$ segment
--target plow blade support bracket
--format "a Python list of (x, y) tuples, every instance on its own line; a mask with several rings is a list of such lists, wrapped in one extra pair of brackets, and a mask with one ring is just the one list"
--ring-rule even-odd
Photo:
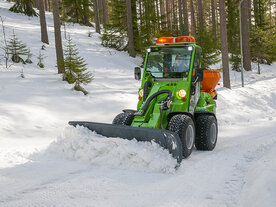
[(94, 131), (98, 134), (102, 135), (107, 137), (120, 138), (131, 140), (135, 138), (138, 141), (146, 141), (150, 142), (153, 141), (157, 143), (162, 147), (168, 150), (171, 155), (176, 159), (179, 164), (182, 160), (182, 144), (178, 134), (167, 130), (147, 128), (141, 127), (134, 127), (130, 126), (118, 125), (91, 122), (71, 121), (68, 124), (76, 127), (77, 125), (87, 127), (89, 130)]

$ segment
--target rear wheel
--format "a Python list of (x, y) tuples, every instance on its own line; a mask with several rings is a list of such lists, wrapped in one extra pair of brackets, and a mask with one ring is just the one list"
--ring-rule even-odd
[(171, 132), (176, 132), (179, 136), (182, 143), (183, 155), (185, 158), (189, 157), (192, 152), (195, 140), (195, 126), (193, 121), (189, 116), (181, 114), (180, 114), (173, 116), (170, 120), (168, 126), (168, 130), (173, 131)]
[(204, 115), (199, 115), (196, 119), (196, 136), (195, 145), (198, 150), (210, 151), (214, 149), (216, 145), (217, 141), (217, 136), (218, 132), (217, 121), (215, 117), (213, 115), (203, 114)]
[(121, 113), (116, 116), (113, 121), (112, 124), (119, 125), (126, 125), (130, 126), (131, 125), (134, 118), (134, 114), (132, 113), (127, 112), (125, 113)]

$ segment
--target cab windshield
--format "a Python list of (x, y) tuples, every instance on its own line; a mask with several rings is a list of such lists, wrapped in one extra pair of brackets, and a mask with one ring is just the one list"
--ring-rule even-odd
[(157, 78), (178, 78), (187, 77), (190, 68), (192, 52), (193, 48), (191, 46), (187, 46), (185, 47), (163, 48), (151, 48), (151, 52), (148, 53), (148, 55), (146, 67), (146, 71), (151, 73), (151, 75)]

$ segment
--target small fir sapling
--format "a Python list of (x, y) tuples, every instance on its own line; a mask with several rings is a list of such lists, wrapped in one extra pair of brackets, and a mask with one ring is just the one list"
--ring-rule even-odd
[(26, 44), (22, 43), (16, 36), (14, 33), (10, 39), (7, 44), (8, 54), (12, 55), (11, 60), (16, 63), (23, 62), (21, 63), (25, 64), (25, 62), (20, 56), (24, 55), (28, 55), (29, 51), (27, 48)]
[(7, 44), (6, 33), (5, 31), (4, 20), (2, 17), (1, 15), (0, 18), (2, 26), (3, 38), (4, 46), (0, 48), (3, 49), (4, 53), (3, 58), (4, 56), (5, 62), (5, 68), (8, 69), (8, 64), (9, 56)]
[(20, 74), (21, 79), (22, 78), (25, 78), (23, 70), (22, 70)]
[(88, 31), (87, 35), (88, 33), (88, 37), (92, 37), (92, 34), (94, 34), (90, 31)]
[(22, 67), (20, 72), (20, 76), (21, 78), (25, 78), (24, 72), (24, 68)]
[(67, 43), (65, 51), (65, 56), (64, 63), (59, 63), (60, 65), (64, 67), (65, 71), (63, 75), (63, 80), (67, 81), (70, 84), (76, 83), (73, 89), (77, 91), (81, 91), (86, 95), (89, 93), (80, 85), (86, 85), (90, 83), (93, 79), (93, 76), (91, 72), (87, 72), (87, 64), (86, 64), (84, 59), (79, 56), (79, 54), (78, 49), (77, 49), (75, 44), (72, 43), (72, 39), (69, 37), (67, 41)]
[(30, 50), (31, 49), (28, 49), (27, 58), (25, 61), (25, 63), (32, 64), (33, 63), (31, 59), (31, 58), (33, 55)]
[(44, 44), (41, 46), (41, 50), (46, 50), (46, 46)]
[(39, 53), (39, 56), (37, 57), (38, 61), (37, 65), (41, 68), (44, 68), (45, 66), (43, 62), (43, 60), (44, 60), (46, 56), (45, 57), (42, 53), (41, 55), (41, 50)]

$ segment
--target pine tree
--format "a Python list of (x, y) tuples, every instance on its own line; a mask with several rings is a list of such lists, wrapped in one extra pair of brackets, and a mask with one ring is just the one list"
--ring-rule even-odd
[(256, 26), (259, 28), (264, 29), (268, 26), (269, 26), (268, 10), (269, 0), (253, 0), (253, 8), (254, 13), (255, 25)]
[(132, 11), (131, 4), (131, 0), (126, 0), (127, 14), (127, 20), (128, 36), (128, 51), (131, 57), (135, 57), (136, 55), (134, 49), (134, 39), (133, 28)]
[(86, 72), (87, 68), (87, 64), (85, 63), (84, 59), (77, 55), (79, 55), (78, 49), (77, 49), (75, 44), (72, 43), (72, 39), (70, 37), (67, 41), (67, 43), (65, 51), (65, 58), (64, 63), (62, 63), (65, 70), (64, 74), (63, 75), (63, 80), (67, 81), (70, 85), (71, 84), (75, 83), (74, 90), (81, 91), (85, 94), (85, 95), (89, 93), (81, 86), (81, 84), (86, 85), (90, 83), (93, 79), (93, 77), (92, 73), (88, 72)]
[(252, 26), (251, 32), (251, 36), (250, 40), (252, 60), (253, 62), (257, 62), (259, 71), (260, 71), (260, 65), (258, 64), (270, 64), (274, 61), (276, 60), (276, 30), (275, 26), (271, 27), (269, 22), (269, 0), (253, 0), (253, 7), (255, 23), (254, 27)]
[(25, 14), (29, 16), (37, 16), (37, 14), (33, 8), (32, 5), (33, 1), (31, 0), (16, 0), (15, 4), (9, 9), (11, 11), (17, 13), (21, 13)]
[(113, 8), (110, 12), (109, 17), (110, 22), (109, 24), (105, 24), (104, 27), (102, 38), (102, 45), (106, 47), (114, 48), (120, 51), (125, 50), (126, 52), (127, 48), (127, 30), (126, 1), (124, 0), (115, 0), (109, 5)]
[(75, 0), (65, 0), (61, 1), (61, 15), (62, 13), (61, 19), (62, 21), (66, 21), (76, 23), (82, 24), (87, 26), (91, 26), (91, 24), (89, 21), (90, 17), (94, 14), (93, 13), (91, 9), (92, 3), (90, 0), (83, 0), (79, 1)]
[(250, 41), (251, 45), (251, 55), (252, 61), (258, 63), (258, 70), (260, 74), (260, 64), (266, 64), (270, 65), (274, 61), (276, 61), (276, 30), (268, 30), (266, 31), (258, 27), (252, 28)]
[(22, 41), (21, 41), (17, 38), (15, 34), (14, 33), (8, 42), (7, 45), (8, 54), (12, 55), (11, 60), (16, 63), (23, 62), (21, 63), (25, 64), (25, 62), (20, 56), (24, 55), (28, 55), (30, 53), (26, 45), (27, 44), (22, 43)]
[(44, 68), (45, 66), (43, 62), (43, 61), (45, 57), (41, 52), (40, 50), (39, 55), (37, 58), (38, 60), (37, 66), (41, 67), (39, 68)]
[(225, 2), (227, 7), (226, 11), (227, 17), (227, 35), (228, 39), (229, 53), (231, 53), (231, 56), (230, 61), (232, 64), (232, 70), (239, 71), (240, 71), (241, 60), (240, 55), (240, 48), (239, 19), (239, 12), (238, 8), (239, 4), (239, 0), (226, 0)]
[(32, 64), (33, 63), (31, 59), (31, 58), (33, 55), (30, 50), (29, 48), (28, 51), (26, 55), (27, 55), (27, 60), (26, 58), (25, 63)]
[(209, 69), (211, 65), (212, 65), (219, 62), (219, 57), (218, 59), (219, 52), (216, 47), (216, 44), (214, 44), (215, 40), (215, 38), (212, 34), (212, 32), (208, 31), (206, 26), (206, 22), (204, 19), (203, 8), (202, 4), (202, 0), (198, 0), (198, 27), (196, 37), (196, 39), (198, 43), (202, 48), (202, 57), (203, 55), (202, 67), (205, 69)]

